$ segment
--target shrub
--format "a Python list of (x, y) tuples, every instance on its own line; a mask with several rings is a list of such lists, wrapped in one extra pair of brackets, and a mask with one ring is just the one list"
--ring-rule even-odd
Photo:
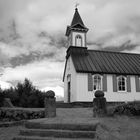
[(10, 98), (13, 105), (18, 107), (33, 108), (39, 108), (44, 107), (44, 98), (45, 98), (43, 94), (45, 93), (39, 90), (35, 88), (36, 87), (32, 85), (31, 81), (26, 78), (23, 83), (21, 83), (19, 82), (15, 88), (12, 88), (4, 90), (0, 90), (0, 106), (2, 106), (2, 104), (1, 104), (3, 100), (3, 98)]
[(31, 119), (44, 118), (45, 116), (44, 110), (33, 110), (22, 108), (1, 108), (0, 111), (0, 120), (3, 121), (17, 121)]
[(123, 104), (108, 108), (108, 114), (111, 115), (117, 114), (120, 115), (129, 115), (133, 116), (131, 115), (136, 116), (140, 115), (140, 101), (135, 101), (133, 102), (123, 103)]
[(2, 107), (4, 99), (4, 96), (2, 91), (0, 87), (0, 107)]

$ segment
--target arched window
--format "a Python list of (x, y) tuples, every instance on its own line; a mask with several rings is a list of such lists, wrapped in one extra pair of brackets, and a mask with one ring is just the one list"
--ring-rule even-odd
[(126, 91), (126, 77), (124, 76), (120, 76), (118, 77), (117, 78), (117, 85), (118, 91)]
[(75, 46), (82, 46), (82, 37), (79, 35), (78, 34), (75, 38)]
[(100, 75), (93, 75), (93, 90), (102, 90), (102, 76)]

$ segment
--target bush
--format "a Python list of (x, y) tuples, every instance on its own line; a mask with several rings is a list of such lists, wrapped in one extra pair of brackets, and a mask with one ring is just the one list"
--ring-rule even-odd
[(43, 118), (45, 117), (45, 113), (44, 110), (33, 110), (22, 108), (1, 108), (0, 111), (0, 120), (3, 121), (17, 121), (31, 119)]
[(30, 80), (26, 79), (25, 79), (23, 83), (21, 83), (19, 82), (15, 88), (12, 88), (4, 90), (0, 90), (0, 106), (2, 106), (2, 104), (1, 104), (3, 100), (3, 98), (10, 98), (11, 101), (13, 105), (18, 107), (33, 108), (39, 108), (44, 107), (44, 92), (42, 92), (39, 90), (34, 87), (36, 86), (33, 86)]
[(123, 104), (108, 108), (108, 114), (111, 115), (117, 114), (120, 115), (126, 115), (135, 116), (139, 116), (140, 114), (140, 101), (133, 101), (135, 102), (123, 103)]
[(2, 91), (0, 87), (0, 107), (4, 106), (3, 105), (4, 97), (4, 95)]

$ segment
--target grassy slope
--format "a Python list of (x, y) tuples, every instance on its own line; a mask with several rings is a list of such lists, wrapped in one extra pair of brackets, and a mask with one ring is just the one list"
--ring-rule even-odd
[(0, 130), (0, 140), (11, 140), (16, 134), (17, 136), (19, 132), (19, 128), (20, 130), (21, 126), (15, 126), (13, 127), (1, 127)]
[[(47, 121), (52, 122), (64, 122), (69, 123), (73, 122), (82, 123), (94, 123), (95, 121), (99, 121), (101, 125), (98, 127), (97, 132), (103, 140), (114, 140), (118, 139), (123, 140), (139, 140), (140, 138), (140, 117), (133, 117), (121, 116), (117, 116), (112, 118), (110, 117), (98, 118), (93, 118), (92, 115), (92, 108), (71, 108), (69, 109), (57, 109), (57, 117), (52, 119), (47, 119)], [(21, 126), (17, 126), (13, 127), (5, 128), (0, 128), (0, 140), (10, 140), (12, 136), (17, 135)], [(38, 119), (35, 121), (40, 121), (44, 123), (45, 123), (46, 120), (44, 119)]]
[(104, 140), (118, 140), (116, 139), (121, 140), (139, 140), (140, 138), (140, 117), (136, 117), (120, 116), (115, 116), (117, 117), (109, 118), (100, 118), (99, 121), (101, 122), (102, 126), (97, 128), (97, 132), (101, 137)]

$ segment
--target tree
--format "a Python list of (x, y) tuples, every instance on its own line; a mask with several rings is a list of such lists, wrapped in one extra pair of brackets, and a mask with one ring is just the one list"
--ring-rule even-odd
[(14, 106), (18, 106), (18, 102), (19, 98), (17, 93), (15, 92), (15, 88), (11, 87), (11, 88), (3, 90), (2, 92), (4, 96), (4, 98), (10, 98), (12, 103), (13, 103)]
[(0, 89), (0, 106), (2, 106), (2, 102), (4, 98), (10, 98), (12, 103), (13, 103), (14, 106), (23, 107), (30, 107), (35, 108), (40, 107), (44, 107), (44, 98), (43, 93), (45, 93), (35, 88), (32, 83), (29, 79), (25, 78), (24, 82), (23, 83), (19, 82), (18, 83), (16, 87), (14, 88), (7, 89), (3, 90)]
[(29, 81), (26, 77), (23, 83), (18, 83), (15, 89), (15, 90), (19, 97), (19, 106), (24, 107), (29, 107), (30, 98), (29, 97), (35, 92), (35, 88), (30, 81), (30, 79)]
[(0, 89), (0, 107), (2, 107), (4, 98), (4, 97), (1, 87)]

